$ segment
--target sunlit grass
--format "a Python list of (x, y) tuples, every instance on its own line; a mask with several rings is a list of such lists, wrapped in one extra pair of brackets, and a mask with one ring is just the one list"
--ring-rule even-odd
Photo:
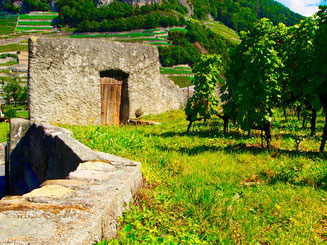
[(9, 137), (10, 126), (9, 123), (5, 122), (1, 122), (3, 123), (0, 123), (0, 143), (3, 143), (8, 141)]
[[(108, 242), (114, 244), (244, 244), (302, 244), (321, 243), (326, 240), (326, 194), (327, 172), (326, 155), (318, 153), (319, 137), (307, 137), (309, 130), (295, 127), (297, 120), (291, 116), (287, 122), (278, 117), (280, 122), (275, 124), (272, 144), (273, 148), (269, 151), (261, 148), (260, 132), (253, 131), (250, 136), (231, 125), (230, 133), (222, 134), (222, 122), (217, 118), (204, 123), (198, 123), (186, 135), (187, 122), (183, 111), (174, 111), (156, 116), (148, 116), (144, 119), (161, 122), (161, 125), (145, 126), (100, 127), (66, 126), (73, 131), (76, 138), (93, 149), (110, 153), (142, 162), (142, 171), (147, 183), (137, 194), (131, 209), (124, 213), (118, 238)], [(301, 134), (306, 138), (301, 143), (299, 151), (295, 149), (294, 134)], [(319, 118), (317, 128), (320, 135), (323, 125), (323, 120)]]

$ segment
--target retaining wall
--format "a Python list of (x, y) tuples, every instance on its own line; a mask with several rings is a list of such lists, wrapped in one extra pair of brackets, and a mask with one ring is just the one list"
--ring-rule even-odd
[(93, 151), (87, 147), (71, 137), (71, 132), (62, 128), (32, 124), (28, 120), (18, 119), (13, 119), (11, 123), (11, 146), (10, 169), (10, 180), (11, 192), (17, 194), (27, 192), (21, 196), (6, 196), (0, 202), (0, 244), (92, 244), (100, 240), (110, 238), (116, 233), (117, 218), (129, 204), (133, 194), (142, 183), (142, 176), (140, 168), (140, 163), (105, 153)]

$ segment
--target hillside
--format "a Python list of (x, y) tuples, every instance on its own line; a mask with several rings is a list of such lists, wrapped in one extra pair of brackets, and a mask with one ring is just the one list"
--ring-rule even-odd
[[(112, 7), (113, 0), (60, 0), (56, 1), (50, 0), (26, 0), (22, 1), (6, 0), (1, 0), (0, 9), (2, 11), (16, 12), (43, 11), (48, 11), (53, 8), (60, 13), (60, 20), (62, 25), (79, 26), (82, 31), (86, 31), (91, 27), (99, 29), (101, 31), (121, 31), (132, 28), (131, 23), (141, 25), (145, 28), (145, 22), (153, 28), (170, 25), (177, 20), (173, 16), (172, 11), (176, 11), (180, 14), (186, 14), (196, 19), (210, 19), (221, 22), (236, 31), (246, 30), (258, 19), (266, 17), (272, 20), (274, 24), (282, 22), (289, 26), (296, 24), (301, 20), (302, 16), (293, 12), (283, 5), (273, 0), (260, 0), (257, 7), (257, 0), (199, 0), (181, 1), (171, 0), (167, 1), (155, 0), (121, 0), (114, 3), (116, 6)], [(117, 24), (113, 26), (112, 21), (117, 22)], [(150, 18), (146, 18), (149, 14)]]

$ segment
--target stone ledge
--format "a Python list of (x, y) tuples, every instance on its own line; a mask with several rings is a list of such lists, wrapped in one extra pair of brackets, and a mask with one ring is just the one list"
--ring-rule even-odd
[[(123, 210), (127, 207), (133, 195), (142, 182), (142, 176), (140, 168), (141, 164), (137, 162), (133, 162), (126, 159), (125, 160), (135, 165), (133, 166), (114, 166), (104, 161), (81, 163), (77, 170), (71, 173), (69, 180), (49, 180), (43, 183), (42, 187), (22, 196), (5, 197), (0, 202), (0, 244), (92, 244), (103, 239), (109, 239), (115, 234), (118, 216), (122, 215)], [(104, 173), (110, 173), (110, 177), (106, 178), (98, 178)]]
[[(27, 120), (13, 119), (11, 123), (11, 145), (16, 148), (11, 149), (10, 164), (10, 184), (18, 186), (23, 183), (30, 188), (28, 193), (20, 192), (23, 196), (7, 196), (0, 200), (0, 244), (91, 244), (104, 239), (110, 239), (116, 232), (117, 219), (128, 206), (133, 195), (142, 183), (141, 163), (106, 153), (93, 151), (89, 148), (71, 137), (72, 133), (68, 130), (56, 127), (33, 124)], [(44, 171), (50, 173), (46, 176), (51, 176), (57, 170), (59, 177), (45, 178)], [(63, 168), (67, 170), (60, 175)], [(40, 186), (39, 182), (43, 182)]]

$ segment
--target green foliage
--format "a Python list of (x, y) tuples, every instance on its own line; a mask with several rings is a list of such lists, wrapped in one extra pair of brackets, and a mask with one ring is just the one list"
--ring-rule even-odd
[(16, 80), (12, 80), (12, 81), (6, 83), (2, 82), (3, 85), (2, 86), (3, 96), (6, 101), (7, 104), (12, 104), (10, 103), (19, 104), (26, 104), (28, 96), (27, 95), (27, 89), (26, 85), (25, 87), (20, 86), (18, 82)]
[[(93, 149), (106, 152), (142, 162), (142, 172), (147, 183), (136, 195), (136, 199), (125, 212), (116, 238), (107, 243), (112, 244), (258, 244), (262, 243), (281, 244), (319, 244), (325, 240), (326, 165), (325, 156), (314, 151), (319, 145), (319, 138), (308, 138), (300, 144), (301, 152), (294, 151), (294, 142), (291, 135), (309, 133), (300, 127), (293, 130), (293, 126), (301, 124), (294, 115), (294, 121), (285, 122), (276, 114), (279, 124), (274, 125), (275, 131), (273, 146), (274, 150), (270, 152), (260, 149), (260, 137), (257, 133), (248, 138), (232, 127), (228, 135), (223, 135), (221, 120), (216, 118), (204, 124), (198, 123), (190, 134), (183, 134), (187, 125), (183, 111), (175, 111), (155, 116), (149, 116), (144, 119), (161, 122), (161, 125), (150, 126), (123, 126), (119, 127), (79, 126), (68, 127), (77, 139)], [(318, 129), (323, 128), (323, 117), (318, 119)]]
[(51, 9), (50, 6), (50, 0), (24, 0), (24, 8), (28, 11), (49, 11)]
[(186, 115), (188, 121), (193, 122), (199, 119), (209, 119), (217, 113), (218, 100), (215, 91), (222, 78), (223, 65), (222, 61), (220, 57), (216, 55), (209, 55), (205, 56), (202, 56), (199, 61), (196, 65), (193, 70), (194, 76), (193, 82), (195, 86), (194, 90), (195, 90), (194, 94), (188, 101), (185, 110)]
[(201, 54), (200, 51), (195, 48), (193, 44), (198, 43), (208, 51), (212, 54), (216, 53), (223, 57), (224, 61), (228, 61), (228, 49), (233, 46), (224, 40), (218, 35), (212, 31), (205, 27), (198, 24), (193, 23), (189, 22), (186, 26), (187, 32), (179, 30), (170, 30), (169, 35), (169, 39), (173, 45), (169, 47), (159, 47), (159, 56), (162, 66), (172, 66), (180, 64), (185, 64), (194, 65), (197, 61)]
[(291, 11), (287, 8), (281, 4), (273, 0), (260, 0), (259, 3), (258, 16), (256, 15), (257, 5), (257, 0), (239, 0), (235, 1), (227, 0), (216, 0), (212, 1), (206, 0), (193, 0), (192, 2), (194, 5), (194, 14), (196, 18), (202, 19), (206, 19), (208, 14), (211, 14), (215, 20), (221, 21), (223, 23), (234, 30), (239, 31), (245, 31), (249, 29), (257, 20), (265, 17), (271, 19), (275, 25), (281, 22), (289, 26), (294, 25), (301, 20), (302, 16)]
[(278, 28), (273, 26), (272, 22), (266, 19), (262, 19), (259, 23), (254, 26), (249, 32), (241, 34), (242, 43), (236, 48), (231, 56), (231, 61), (226, 75), (227, 79), (226, 85), (222, 87), (223, 94), (222, 99), (225, 103), (224, 108), (224, 112), (231, 118), (235, 118), (243, 130), (248, 130), (255, 127), (264, 128), (265, 123), (271, 123), (273, 110), (280, 102), (280, 87), (278, 82), (281, 73), (280, 71), (283, 65), (276, 49), (276, 35)]
[[(179, 18), (176, 13), (172, 11), (172, 5), (166, 3), (159, 5), (155, 4), (151, 5), (147, 5), (140, 7), (136, 7), (117, 1), (114, 2), (109, 5), (97, 8), (92, 0), (73, 1), (61, 0), (56, 3), (59, 10), (59, 19), (62, 26), (69, 25), (72, 27), (77, 27), (77, 31), (124, 31), (142, 28), (151, 29), (161, 26), (165, 27), (170, 26), (177, 26), (184, 23), (184, 18)], [(179, 8), (177, 2), (175, 10)]]
[(4, 110), (4, 115), (6, 119), (8, 119), (15, 118), (16, 116), (16, 110), (14, 109), (6, 109), (8, 110)]

